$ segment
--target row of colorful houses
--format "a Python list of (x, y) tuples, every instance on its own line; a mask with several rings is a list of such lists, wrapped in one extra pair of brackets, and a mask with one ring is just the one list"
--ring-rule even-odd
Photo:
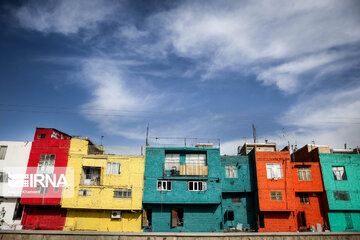
[[(165, 147), (145, 146), (145, 156), (129, 156), (106, 154), (103, 146), (98, 146), (86, 138), (71, 136), (55, 129), (37, 127), (33, 142), (18, 142), (0, 141), (0, 229), (31, 229), (77, 231), (113, 231), (136, 232), (144, 231), (163, 232), (211, 232), (234, 231), (283, 232), (310, 231), (360, 231), (360, 160), (359, 149), (331, 149), (326, 146), (307, 145), (290, 153), (288, 146), (278, 152), (274, 143), (246, 143), (238, 149), (238, 155), (220, 155), (220, 147), (214, 147), (210, 144), (198, 144), (192, 147)], [(45, 174), (52, 176), (54, 181), (61, 181), (61, 176), (65, 176), (68, 186), (55, 185), (43, 186), (30, 177)], [(20, 188), (11, 187), (17, 173), (24, 176), (21, 180)]]

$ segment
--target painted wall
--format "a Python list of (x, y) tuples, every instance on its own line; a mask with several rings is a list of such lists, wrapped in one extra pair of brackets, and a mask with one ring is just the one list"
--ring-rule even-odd
[(24, 212), (22, 217), (22, 221), (23, 229), (36, 230), (62, 230), (65, 223), (66, 217), (66, 209), (59, 208), (61, 206), (51, 205), (25, 205)]
[[(220, 153), (219, 148), (170, 147), (166, 148), (160, 147), (146, 147), (146, 153), (143, 202), (145, 209), (152, 209), (152, 231), (167, 231), (178, 232), (182, 231), (191, 232), (205, 232), (220, 231), (220, 226), (222, 221), (221, 210), (221, 173), (219, 170), (221, 166), (220, 161)], [(208, 176), (184, 176), (166, 176), (164, 171), (165, 153), (178, 153), (183, 156), (190, 153), (206, 153), (207, 158)], [(184, 208), (184, 227), (179, 227), (171, 228), (171, 208)], [(187, 183), (191, 180), (207, 181), (207, 191), (187, 191)], [(157, 180), (172, 180), (172, 191), (157, 191)], [(179, 164), (184, 165), (184, 158)], [(204, 222), (200, 227), (198, 222)]]
[[(360, 168), (360, 155), (356, 154), (323, 153), (320, 153), (320, 161), (324, 185), (328, 201), (330, 211), (329, 212), (330, 227), (332, 231), (360, 231), (360, 220), (358, 216), (360, 209), (360, 174), (359, 176)], [(332, 166), (344, 166), (347, 177), (347, 180), (335, 180), (332, 170)], [(340, 200), (336, 200), (334, 196), (334, 191), (345, 191), (349, 193), (350, 201)], [(346, 226), (345, 215), (350, 216), (353, 228), (343, 228)]]
[[(66, 213), (66, 209), (61, 209), (60, 205), (62, 188), (55, 190), (53, 186), (49, 186), (49, 190), (47, 194), (36, 193), (36, 187), (24, 187), (22, 192), (21, 203), (25, 205), (24, 212), (22, 219), (22, 224), (24, 229), (61, 230), (65, 223)], [(39, 163), (41, 154), (55, 154), (54, 174), (56, 174), (56, 179), (58, 180), (61, 174), (65, 174), (68, 159), (68, 155), (70, 144), (70, 136), (55, 129), (45, 128), (36, 128), (34, 139), (31, 149), (26, 172), (28, 174), (35, 174)], [(39, 136), (41, 134), (45, 134), (45, 138), (40, 140)]]
[[(72, 138), (68, 164), (67, 179), (70, 173), (74, 173), (73, 183), (68, 189), (64, 189), (63, 196), (61, 204), (63, 208), (68, 208), (68, 211), (65, 230), (87, 230), (110, 231), (141, 231), (141, 224), (140, 211), (142, 207), (143, 182), (144, 174), (144, 156), (121, 156), (97, 154), (98, 155), (88, 155), (88, 140)], [(101, 171), (100, 185), (82, 185), (81, 180), (82, 170), (83, 166), (100, 167)], [(119, 188), (132, 189), (132, 198), (114, 198), (114, 190)], [(107, 174), (106, 168), (108, 162), (115, 162), (121, 164), (121, 172), (117, 175)], [(122, 220), (111, 219), (111, 210), (122, 210)], [(79, 196), (79, 189), (87, 189), (91, 191), (90, 196)], [(87, 209), (86, 211), (81, 209)]]
[[(260, 222), (260, 216), (263, 215), (265, 224), (263, 228), (260, 228), (260, 223), (258, 231), (261, 232), (274, 232), (289, 231), (291, 232), (296, 231), (295, 200), (295, 196), (292, 173), (290, 152), (287, 149), (279, 152), (259, 152), (254, 149), (249, 155), (251, 161), (255, 162), (256, 172), (257, 193), (258, 203), (259, 217), (258, 221)], [(281, 164), (282, 168), (282, 178), (276, 179), (268, 179), (267, 176), (266, 164), (273, 163)], [(282, 200), (271, 200), (271, 191), (280, 191), (282, 194)]]
[(139, 211), (134, 212), (126, 211), (122, 211), (122, 219), (111, 219), (111, 215), (112, 211), (106, 210), (77, 209), (69, 209), (67, 213), (66, 223), (64, 229), (66, 231), (110, 231), (133, 232), (141, 232), (141, 212)]
[[(60, 175), (65, 173), (65, 169), (67, 165), (69, 148), (70, 146), (70, 136), (59, 131), (55, 129), (41, 128), (37, 128), (35, 133), (34, 140), (32, 145), (28, 163), (26, 173), (29, 174), (35, 174), (40, 160), (40, 156), (43, 154), (55, 154), (55, 168), (54, 172), (58, 181)], [(62, 188), (58, 189), (60, 190), (55, 192), (53, 187), (49, 185), (49, 190), (47, 194), (43, 195), (39, 193), (35, 193), (36, 191), (36, 187), (24, 187), (23, 190), (21, 200), (21, 204), (44, 205), (60, 205)], [(45, 134), (45, 139), (39, 139), (39, 134)]]
[(5, 210), (5, 214), (2, 219), (4, 221), (0, 227), (1, 230), (22, 230), (21, 219), (14, 219), (14, 214), (18, 199), (16, 198), (1, 198), (0, 201), (0, 215)]
[[(219, 232), (222, 220), (221, 217), (221, 209), (220, 205), (216, 204), (185, 204), (144, 204), (144, 209), (152, 209), (152, 225), (151, 229), (147, 228), (143, 231), (164, 232)], [(171, 227), (171, 212), (172, 208), (182, 208), (184, 211), (184, 222), (183, 226)]]

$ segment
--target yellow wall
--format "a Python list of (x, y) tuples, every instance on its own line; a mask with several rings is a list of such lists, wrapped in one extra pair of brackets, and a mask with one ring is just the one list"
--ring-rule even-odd
[[(65, 230), (88, 230), (111, 231), (141, 231), (141, 222), (140, 211), (142, 207), (143, 182), (144, 170), (144, 156), (125, 156), (103, 155), (87, 155), (88, 141), (80, 139), (72, 138), (68, 161), (67, 176), (73, 171), (74, 175), (74, 185), (62, 190), (62, 208), (68, 208), (67, 221), (66, 219)], [(101, 178), (99, 186), (95, 186), (81, 185), (82, 166), (101, 167)], [(121, 173), (118, 175), (110, 175), (106, 174), (106, 170), (107, 162), (119, 162), (121, 165)], [(121, 188), (132, 189), (132, 197), (127, 199), (125, 198), (113, 198), (114, 190)], [(122, 210), (122, 220), (111, 219), (111, 210)], [(79, 196), (79, 189), (87, 189), (91, 190), (91, 196)], [(70, 182), (72, 181), (69, 176)]]
[(141, 232), (141, 215), (140, 211), (134, 212), (122, 212), (122, 219), (111, 219), (111, 211), (103, 210), (80, 210), (68, 209), (67, 217), (66, 222), (64, 229), (66, 231), (72, 231), (76, 230), (87, 231), (112, 231), (135, 232)]

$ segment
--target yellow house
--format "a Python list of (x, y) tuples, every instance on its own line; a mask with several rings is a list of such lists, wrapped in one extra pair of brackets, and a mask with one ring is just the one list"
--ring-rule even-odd
[(142, 231), (141, 224), (141, 216), (144, 170), (144, 156), (128, 156), (104, 155), (102, 149), (86, 139), (76, 138), (72, 138), (68, 161), (66, 177), (70, 187), (63, 189), (61, 206), (68, 209), (64, 230), (111, 231), (138, 232)]

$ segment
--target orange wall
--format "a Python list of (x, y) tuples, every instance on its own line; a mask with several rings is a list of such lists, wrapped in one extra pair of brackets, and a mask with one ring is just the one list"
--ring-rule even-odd
[[(309, 204), (301, 204), (299, 194), (296, 194), (296, 204), (297, 204), (296, 208), (297, 212), (296, 211), (296, 216), (298, 216), (299, 212), (304, 212), (306, 220), (307, 228), (311, 226), (311, 225), (315, 227), (317, 223), (320, 223), (323, 227), (324, 225), (324, 216), (323, 214), (324, 210), (322, 206), (323, 204), (322, 193), (308, 193), (309, 200)], [(298, 217), (297, 220), (297, 228), (300, 229), (301, 227), (301, 223)]]
[(293, 214), (293, 212), (264, 212), (264, 218), (265, 228), (260, 228), (259, 227), (258, 232), (295, 232), (296, 230), (296, 220)]
[[(324, 191), (321, 172), (320, 163), (318, 162), (297, 162), (295, 163), (291, 163), (292, 170), (292, 174), (294, 187), (295, 192), (322, 192)], [(299, 181), (298, 178), (298, 171), (297, 173), (298, 168), (302, 168), (305, 167), (310, 167), (311, 171), (312, 179), (311, 181)]]

